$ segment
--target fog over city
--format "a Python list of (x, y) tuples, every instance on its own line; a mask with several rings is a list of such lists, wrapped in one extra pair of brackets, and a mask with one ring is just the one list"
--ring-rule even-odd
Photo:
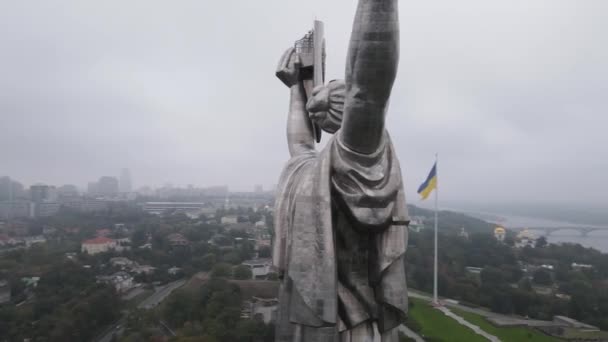
[[(281, 54), (311, 28), (314, 18), (325, 21), (328, 79), (343, 78), (348, 39), (355, 9), (354, 1), (110, 1), (98, 2), (68, 1), (7, 1), (0, 5), (0, 176), (7, 175), (27, 185), (39, 182), (57, 185), (69, 183), (82, 187), (104, 175), (118, 175), (122, 167), (130, 168), (135, 187), (164, 184), (209, 186), (227, 184), (233, 190), (251, 190), (256, 183), (269, 189), (278, 182), (279, 173), (288, 156), (285, 130), (289, 91), (273, 74)], [(387, 124), (405, 175), (405, 186), (410, 202), (417, 203), (415, 192), (432, 165), (436, 151), (440, 155), (439, 175), (442, 199), (453, 201), (506, 202), (510, 201), (608, 203), (608, 134), (608, 97), (608, 3), (604, 0), (464, 1), (400, 1), (401, 51), (399, 71), (392, 95)]]

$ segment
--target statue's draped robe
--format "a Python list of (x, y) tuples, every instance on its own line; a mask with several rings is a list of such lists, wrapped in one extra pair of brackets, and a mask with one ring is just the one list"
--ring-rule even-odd
[(387, 132), (379, 148), (374, 154), (363, 155), (344, 147), (337, 134), (320, 153), (312, 151), (293, 156), (284, 169), (279, 184), (275, 214), (275, 236), (273, 250), (273, 263), (285, 275), (281, 286), (277, 341), (336, 341), (339, 332), (350, 329), (362, 323), (376, 321), (380, 332), (388, 331), (401, 323), (407, 310), (407, 295), (403, 259), (407, 243), (407, 228), (408, 216), (399, 164)]

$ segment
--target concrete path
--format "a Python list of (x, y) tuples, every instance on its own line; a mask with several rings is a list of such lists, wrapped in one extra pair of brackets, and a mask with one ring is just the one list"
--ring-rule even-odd
[[(413, 339), (417, 342), (425, 342), (421, 337), (414, 332), (410, 330), (410, 329), (403, 325), (401, 325), (394, 329), (396, 329), (401, 332), (405, 334), (407, 336)], [(378, 330), (377, 325), (378, 324), (374, 323), (373, 324), (374, 333), (373, 342), (381, 342), (381, 336)]]
[[(514, 315), (505, 315), (497, 313), (481, 308), (474, 308), (459, 304), (455, 301), (445, 300), (440, 297), (440, 300), (445, 306), (458, 309), (462, 311), (473, 313), (484, 317), (493, 323), (499, 326), (517, 326), (540, 327), (546, 327), (561, 326), (558, 323), (551, 321), (538, 320), (521, 317)], [(426, 301), (431, 301), (432, 299), (430, 295), (409, 289), (408, 294), (410, 297), (422, 299)]]
[(416, 333), (410, 329), (406, 326), (404, 325), (402, 325), (398, 327), (399, 331), (403, 333), (408, 337), (415, 340), (417, 342), (425, 342), (423, 338)]
[(482, 336), (488, 340), (492, 342), (502, 342), (497, 337), (488, 333), (483, 330), (478, 326), (470, 323), (463, 318), (457, 315), (444, 306), (441, 306), (436, 308), (443, 312), (447, 316), (452, 318), (461, 324), (471, 329), (477, 334)]

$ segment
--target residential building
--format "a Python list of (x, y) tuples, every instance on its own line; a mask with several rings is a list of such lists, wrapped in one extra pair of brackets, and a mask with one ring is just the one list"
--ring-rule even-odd
[(30, 198), (34, 203), (49, 202), (56, 202), (58, 197), (57, 193), (57, 189), (53, 186), (40, 184), (38, 185), (34, 185), (30, 186)]
[(62, 229), (64, 233), (70, 235), (79, 234), (80, 232), (80, 228), (78, 227), (66, 227)]
[(230, 231), (236, 231), (243, 232), (252, 233), (254, 229), (254, 225), (248, 222), (242, 222), (240, 223), (236, 223), (227, 225), (226, 229)]
[(220, 222), (223, 224), (227, 225), (230, 224), (237, 224), (238, 222), (238, 217), (235, 215), (228, 215), (222, 217)]
[(0, 247), (8, 246), (9, 247), (15, 246), (21, 243), (22, 243), (22, 240), (21, 239), (17, 239), (13, 237), (9, 237), (8, 235), (4, 234), (0, 234)]
[(116, 240), (117, 244), (124, 246), (130, 246), (132, 242), (130, 237), (124, 237), (122, 238), (117, 238)]
[(148, 265), (137, 265), (131, 268), (131, 272), (138, 274), (153, 274), (156, 269), (155, 267)]
[(96, 236), (101, 237), (107, 237), (111, 235), (112, 233), (113, 232), (109, 229), (105, 228), (104, 229), (100, 229), (96, 230)]
[(181, 272), (181, 268), (177, 267), (174, 266), (174, 267), (169, 268), (168, 270), (168, 274), (172, 275), (176, 275)]
[(62, 199), (61, 204), (67, 208), (82, 212), (99, 212), (107, 210), (109, 206), (108, 202), (101, 200), (97, 199), (81, 198), (71, 198), (67, 199)]
[(123, 268), (130, 267), (136, 264), (135, 262), (125, 257), (114, 257), (110, 259), (110, 264), (113, 266)]
[(276, 298), (267, 299), (255, 297), (252, 297), (251, 300), (245, 301), (241, 313), (241, 317), (249, 319), (259, 319), (267, 324), (276, 322), (277, 318), (278, 306), (278, 299)]
[(4, 232), (16, 236), (27, 236), (29, 232), (28, 224), (24, 222), (16, 222), (14, 221), (9, 223), (4, 226)]
[(24, 189), (22, 184), (13, 180), (10, 177), (4, 176), (0, 178), (0, 201), (10, 201), (24, 197)]
[(209, 244), (216, 246), (231, 246), (233, 245), (233, 241), (232, 237), (227, 236), (227, 235), (215, 233), (208, 241)]
[(146, 243), (138, 247), (140, 249), (152, 249), (152, 244), (150, 243)]
[(419, 217), (412, 217), (409, 223), (408, 227), (411, 231), (418, 232), (419, 232), (424, 229), (424, 226), (423, 219)]
[(114, 230), (116, 233), (123, 234), (128, 234), (132, 231), (126, 224), (122, 223), (117, 223), (115, 224), (114, 225)]
[(53, 186), (40, 184), (30, 186), (29, 192), (30, 194), (30, 198), (33, 203), (34, 209), (34, 215), (37, 217), (47, 217), (55, 215), (59, 211), (60, 207), (60, 203), (58, 203), (58, 194), (57, 189)]
[[(160, 215), (166, 212), (177, 213), (182, 212), (187, 214), (190, 213), (204, 213), (208, 212), (207, 203), (201, 202), (146, 202), (143, 207), (143, 210), (149, 213), (153, 214)], [(215, 213), (215, 209), (211, 209), (212, 213)]]
[(571, 267), (575, 270), (581, 270), (586, 269), (588, 270), (593, 269), (593, 265), (587, 264), (582, 264), (574, 262), (574, 263), (571, 264)]
[(55, 235), (57, 233), (57, 229), (54, 227), (48, 226), (44, 226), (43, 229), (43, 234), (44, 236), (48, 236)]
[(475, 274), (480, 274), (482, 272), (483, 268), (477, 267), (467, 266), (465, 268), (468, 273)]
[(133, 277), (127, 273), (123, 271), (119, 271), (109, 276), (98, 276), (96, 281), (108, 284), (114, 286), (117, 292), (123, 293), (129, 290), (134, 287)]
[(40, 202), (38, 203), (34, 203), (34, 213), (36, 217), (48, 217), (53, 216), (59, 212), (61, 205), (60, 203), (56, 202)]
[(255, 223), (255, 228), (262, 229), (266, 228), (266, 224), (265, 220), (261, 220), (256, 222)]
[(533, 248), (535, 247), (536, 239), (535, 235), (530, 231), (527, 229), (523, 230), (517, 234), (515, 241), (515, 247), (522, 248), (527, 246)]
[(37, 236), (33, 236), (25, 237), (24, 240), (25, 246), (29, 248), (30, 247), (36, 244), (42, 244), (47, 242), (47, 241), (45, 237), (41, 235)]
[(256, 259), (254, 260), (248, 260), (243, 262), (242, 265), (249, 267), (252, 273), (252, 278), (254, 279), (261, 278), (265, 278), (271, 271), (272, 263), (272, 259)]
[(30, 218), (34, 217), (34, 206), (33, 202), (26, 200), (13, 200), (11, 201), (4, 201), (0, 202), (0, 219)]
[(114, 177), (106, 176), (102, 176), (99, 180), (97, 184), (97, 193), (103, 196), (112, 197), (117, 195), (119, 191), (119, 184), (118, 180)]
[(259, 250), (260, 248), (271, 247), (272, 241), (271, 239), (265, 239), (259, 238), (255, 240), (255, 250)]
[(58, 197), (63, 198), (71, 198), (78, 197), (79, 193), (78, 189), (75, 185), (67, 184), (57, 188), (57, 191)]
[(465, 229), (465, 227), (461, 227), (461, 230), (458, 235), (464, 239), (468, 239), (469, 238), (469, 234)]
[(116, 196), (119, 192), (119, 183), (117, 178), (108, 176), (101, 176), (97, 182), (92, 182), (88, 184), (88, 193), (95, 196), (112, 197)]
[(116, 249), (116, 241), (112, 239), (104, 237), (97, 237), (93, 239), (82, 241), (82, 251), (92, 255), (105, 252)]
[(189, 245), (189, 240), (185, 238), (182, 234), (176, 233), (172, 233), (167, 236), (167, 239), (172, 247), (181, 246), (185, 246)]
[(40, 282), (40, 277), (35, 276), (33, 277), (25, 277), (21, 278), (21, 280), (25, 285), (27, 287), (33, 287), (33, 288), (37, 287), (39, 280)]

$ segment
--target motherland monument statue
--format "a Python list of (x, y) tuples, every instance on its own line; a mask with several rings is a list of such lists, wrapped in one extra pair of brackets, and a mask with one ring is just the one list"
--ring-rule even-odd
[[(276, 73), (277, 77), (290, 88), (291, 98), (288, 116), (287, 135), (290, 158), (281, 175), (277, 196), (273, 253), (273, 263), (278, 270), (281, 281), (276, 341), (330, 342), (339, 341), (397, 341), (397, 327), (403, 322), (408, 306), (404, 263), (409, 219), (405, 199), (400, 166), (385, 125), (385, 119), (392, 87), (396, 76), (399, 54), (398, 0), (359, 0), (350, 40), (344, 80), (334, 80), (325, 84), (325, 46), (322, 23), (316, 21), (315, 28), (284, 53)], [(333, 135), (322, 151), (315, 151), (315, 141), (319, 141), (321, 130)]]

